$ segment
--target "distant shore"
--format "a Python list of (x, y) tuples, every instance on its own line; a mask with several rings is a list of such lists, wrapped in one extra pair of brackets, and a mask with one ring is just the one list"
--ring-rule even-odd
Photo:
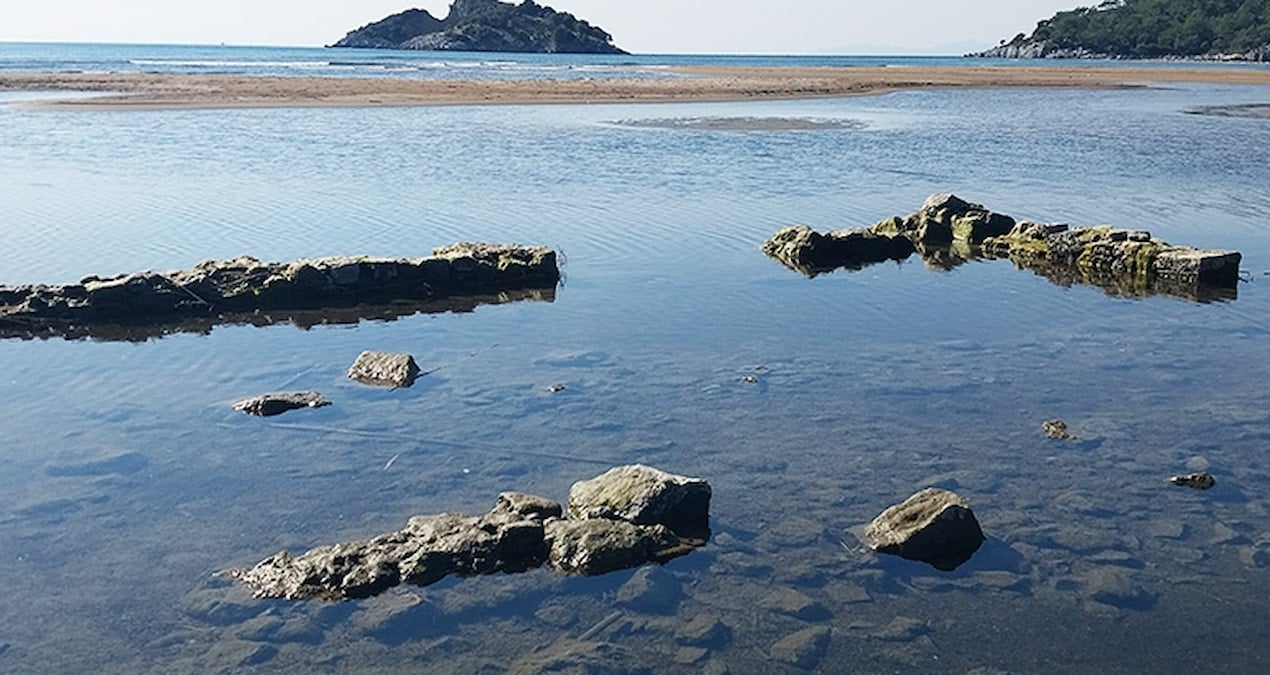
[(61, 109), (190, 109), (425, 106), (433, 105), (688, 102), (829, 98), (919, 89), (987, 88), (1129, 88), (1172, 83), (1207, 83), (1270, 85), (1270, 69), (1092, 67), (1047, 65), (1043, 66), (734, 67), (719, 66), (677, 67), (665, 71), (681, 76), (640, 79), (536, 80), (460, 80), (288, 77), (203, 75), (0, 72), (0, 91), (99, 92), (101, 96), (24, 104), (33, 107)]

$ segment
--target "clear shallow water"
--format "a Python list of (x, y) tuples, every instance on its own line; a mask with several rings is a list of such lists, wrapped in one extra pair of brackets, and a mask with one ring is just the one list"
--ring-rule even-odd
[[(559, 638), (591, 635), (626, 647), (657, 672), (729, 666), (733, 672), (798, 672), (769, 656), (776, 641), (813, 625), (833, 631), (819, 671), (1250, 671), (1263, 669), (1270, 638), (1267, 567), (1270, 322), (1270, 200), (1266, 121), (1183, 115), (1189, 107), (1267, 102), (1270, 89), (1202, 87), (1116, 92), (921, 92), (833, 101), (682, 105), (263, 111), (49, 112), (0, 107), (0, 283), (67, 282), (92, 274), (187, 267), (205, 258), (251, 254), (266, 260), (348, 253), (411, 255), (460, 239), (550, 244), (567, 254), (566, 283), (553, 303), (529, 302), (345, 328), (233, 327), (139, 343), (0, 341), (0, 413), (7, 422), (0, 499), (0, 670), (142, 672), (253, 670), (495, 672)], [(562, 579), (546, 573), (447, 582), (341, 606), (256, 602), (210, 575), (275, 553), (398, 529), (411, 514), (486, 510), (499, 490), (520, 489), (563, 500), (570, 484), (618, 464), (639, 461), (712, 481), (715, 541), (665, 568), (678, 586), (667, 609), (622, 604), (629, 571), (596, 579)], [(785, 224), (843, 228), (914, 210), (929, 193), (948, 190), (1015, 216), (1142, 228), (1175, 243), (1241, 249), (1249, 279), (1234, 302), (1201, 305), (1163, 297), (1127, 301), (1088, 287), (1062, 288), (999, 261), (934, 274), (915, 261), (806, 280), (761, 256), (757, 245)], [(970, 564), (952, 574), (862, 552), (851, 530), (927, 485), (951, 487), (970, 500), (991, 540)], [(363, 389), (342, 376), (364, 348), (412, 352), (432, 374), (401, 393)], [(321, 389), (336, 405), (262, 422), (228, 410), (236, 398), (290, 387)], [(637, 127), (619, 122), (678, 118), (843, 120), (843, 129), (751, 131)], [(731, 631), (695, 664), (674, 635), (697, 616), (718, 617)], [(1164, 478), (1206, 464), (1219, 481), (1207, 494), (1175, 489)], [(1064, 417), (1081, 441), (1053, 444), (1039, 430), (1045, 418)], [(790, 614), (791, 590), (824, 609)]]

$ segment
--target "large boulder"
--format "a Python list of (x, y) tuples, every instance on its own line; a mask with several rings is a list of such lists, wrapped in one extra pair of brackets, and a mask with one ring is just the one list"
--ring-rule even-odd
[(928, 563), (940, 570), (951, 571), (970, 559), (985, 540), (981, 527), (965, 500), (954, 492), (933, 488), (929, 488), (914, 495), (902, 503), (888, 508), (868, 525), (865, 535), (868, 544), (876, 551)]
[(549, 550), (549, 562), (558, 571), (570, 574), (593, 576), (638, 566), (651, 562), (662, 562), (691, 551), (694, 546), (681, 540), (673, 531), (662, 525), (637, 525), (627, 521), (596, 518), (579, 520), (552, 520), (546, 524), (546, 539)]
[(639, 525), (664, 525), (680, 535), (694, 538), (708, 535), (711, 488), (704, 480), (675, 475), (643, 465), (631, 465), (613, 469), (593, 479), (575, 483), (570, 490), (568, 502), (569, 517), (575, 519), (597, 519), (622, 520)]

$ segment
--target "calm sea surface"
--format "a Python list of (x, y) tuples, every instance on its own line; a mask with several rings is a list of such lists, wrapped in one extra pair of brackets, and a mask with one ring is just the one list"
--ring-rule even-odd
[[(1270, 120), (1184, 115), (1195, 106), (1270, 103), (1270, 88), (1190, 85), (1138, 91), (929, 91), (837, 100), (713, 104), (300, 110), (68, 112), (0, 105), (0, 284), (53, 283), (248, 254), (268, 261), (337, 254), (418, 255), (460, 239), (551, 245), (564, 253), (566, 281), (553, 302), (524, 302), (342, 327), (230, 326), (140, 342), (0, 340), (0, 672), (501, 672), (538, 649), (565, 649), (570, 638), (606, 641), (652, 672), (803, 673), (785, 660), (790, 636), (822, 635), (824, 650), (803, 663), (816, 672), (1259, 672), (1270, 655), (1270, 160)], [(458, 580), (343, 604), (261, 602), (212, 575), (275, 554), (399, 529), (412, 514), (486, 511), (500, 491), (516, 489), (563, 500), (571, 483), (633, 461), (711, 481), (714, 541), (657, 572), (666, 589), (654, 603), (632, 597), (634, 571), (572, 580), (546, 573)], [(931, 272), (918, 259), (806, 279), (763, 257), (758, 244), (786, 224), (837, 230), (915, 211), (927, 195), (946, 190), (1016, 217), (1141, 228), (1174, 243), (1242, 250), (1245, 276), (1235, 300), (1205, 304), (1167, 297), (1124, 299), (1087, 286), (1060, 287), (1002, 260)], [(410, 66), (417, 76), (650, 76), (678, 58), (454, 57), (477, 66), (434, 67), (451, 56), (213, 48), (0, 45), (0, 69), (306, 72), (294, 63), (326, 61), (319, 74)], [(888, 506), (929, 485), (953, 489), (970, 501), (990, 540), (971, 562), (953, 573), (865, 552), (853, 533)], [(411, 352), (431, 374), (406, 391), (366, 390), (343, 376), (362, 349)], [(230, 410), (236, 398), (287, 389), (320, 389), (336, 405), (261, 421)], [(812, 131), (662, 128), (629, 122), (693, 118), (843, 121)], [(1209, 493), (1171, 487), (1165, 478), (1204, 468), (1218, 479)], [(699, 648), (684, 631), (691, 622), (717, 620), (728, 628)], [(1061, 416), (1079, 440), (1047, 441), (1040, 423)]]

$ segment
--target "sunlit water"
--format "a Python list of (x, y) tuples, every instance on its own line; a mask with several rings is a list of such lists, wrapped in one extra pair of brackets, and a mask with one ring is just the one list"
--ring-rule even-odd
[[(564, 637), (612, 641), (653, 672), (799, 672), (773, 644), (808, 627), (831, 629), (818, 671), (1260, 671), (1270, 650), (1270, 474), (1263, 456), (1270, 439), (1270, 163), (1270, 121), (1186, 115), (1188, 107), (1270, 102), (1270, 89), (1189, 86), (1147, 91), (936, 91), (839, 100), (692, 105), (124, 112), (55, 112), (0, 107), (0, 283), (67, 282), (92, 274), (189, 267), (203, 259), (249, 254), (270, 261), (329, 254), (417, 255), (459, 239), (551, 245), (566, 254), (566, 282), (553, 303), (528, 302), (344, 328), (234, 327), (140, 342), (0, 341), (0, 418), (5, 419), (0, 504), (0, 672), (352, 671), (497, 672)], [(564, 500), (570, 483), (632, 461), (709, 479), (714, 488), (712, 543), (664, 568), (673, 580), (665, 603), (623, 603), (633, 571), (580, 580), (540, 572), (401, 589), (374, 600), (338, 604), (259, 602), (212, 574), (274, 554), (398, 529), (413, 514), (486, 511), (499, 491), (517, 489)], [(763, 257), (757, 246), (779, 228), (796, 222), (833, 230), (910, 212), (934, 191), (950, 191), (1016, 217), (1141, 228), (1171, 242), (1242, 250), (1246, 280), (1231, 303), (1113, 298), (1092, 287), (1061, 288), (1001, 261), (931, 273), (917, 261), (806, 279)], [(971, 502), (990, 540), (970, 564), (952, 573), (865, 552), (852, 531), (920, 487), (953, 488)], [(368, 390), (343, 376), (358, 351), (410, 351), (431, 374), (407, 391)], [(235, 398), (282, 389), (320, 389), (336, 405), (265, 421), (229, 409)], [(730, 628), (701, 649), (677, 641), (676, 632), (705, 615)], [(1211, 492), (1170, 487), (1167, 476), (1206, 466), (1219, 481)], [(660, 120), (732, 118), (829, 122), (696, 128)], [(1040, 422), (1061, 416), (1080, 440), (1047, 441)]]

